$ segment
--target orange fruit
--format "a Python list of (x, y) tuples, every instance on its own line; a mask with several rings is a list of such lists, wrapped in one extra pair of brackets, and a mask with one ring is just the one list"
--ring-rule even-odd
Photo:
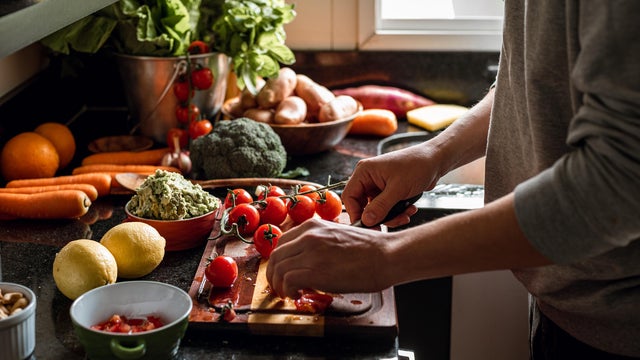
[(58, 153), (60, 160), (59, 168), (63, 168), (69, 164), (73, 158), (76, 150), (76, 144), (74, 136), (68, 127), (64, 124), (52, 122), (47, 122), (36, 127), (34, 131), (35, 132), (43, 136), (52, 142)]
[(50, 177), (54, 176), (59, 166), (59, 156), (55, 147), (48, 139), (34, 132), (23, 132), (10, 139), (4, 146), (0, 155), (0, 160), (2, 174), (5, 180), (9, 181), (17, 179), (38, 178)]

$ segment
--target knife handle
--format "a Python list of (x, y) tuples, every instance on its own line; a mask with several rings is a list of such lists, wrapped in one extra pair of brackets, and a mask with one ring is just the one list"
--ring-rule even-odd
[[(423, 193), (420, 193), (408, 199), (402, 200), (398, 202), (391, 208), (386, 216), (382, 221), (375, 225), (370, 227), (375, 227), (380, 225), (386, 222), (391, 220), (399, 215), (409, 206), (413, 204), (422, 197)], [(351, 225), (354, 226), (365, 227), (360, 219), (355, 222)]]

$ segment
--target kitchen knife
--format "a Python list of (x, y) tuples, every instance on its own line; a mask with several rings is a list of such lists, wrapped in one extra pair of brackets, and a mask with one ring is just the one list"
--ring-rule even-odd
[[(395, 204), (390, 210), (387, 215), (382, 221), (375, 225), (370, 227), (375, 227), (388, 221), (394, 218), (400, 214), (409, 206), (415, 203), (419, 199), (424, 195), (420, 193), (408, 199), (402, 200)], [(360, 219), (351, 224), (352, 226), (363, 227), (367, 227), (362, 223), (361, 219)]]

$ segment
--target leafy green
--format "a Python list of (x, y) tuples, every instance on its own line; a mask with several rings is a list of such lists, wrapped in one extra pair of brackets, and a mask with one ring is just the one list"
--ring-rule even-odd
[(296, 15), (293, 5), (287, 4), (282, 0), (226, 0), (222, 8), (222, 15), (212, 24), (212, 31), (214, 35), (214, 48), (221, 52), (225, 53), (231, 57), (238, 80), (238, 86), (242, 89), (246, 86), (252, 93), (257, 93), (256, 86), (258, 77), (272, 77), (277, 76), (281, 63), (289, 65), (295, 62), (295, 57), (292, 51), (285, 45), (286, 36), (284, 25), (293, 21)]
[(295, 62), (295, 55), (285, 44), (286, 36), (284, 25), (294, 20), (296, 15), (293, 5), (287, 4), (282, 0), (121, 0), (56, 32), (42, 40), (43, 44), (58, 53), (69, 54), (73, 51), (94, 53), (105, 47), (110, 48), (119, 53), (146, 56), (184, 56), (191, 41), (198, 39), (211, 44), (213, 50), (224, 53), (230, 57), (241, 89), (247, 88), (256, 94), (258, 77), (276, 77), (282, 63), (288, 65)]

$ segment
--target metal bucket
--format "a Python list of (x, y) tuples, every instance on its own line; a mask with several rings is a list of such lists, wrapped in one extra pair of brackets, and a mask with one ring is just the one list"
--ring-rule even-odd
[[(117, 54), (116, 57), (121, 75), (130, 115), (135, 124), (134, 129), (160, 143), (166, 143), (166, 135), (169, 129), (178, 126), (176, 115), (176, 109), (179, 103), (173, 92), (173, 84), (180, 74), (186, 71), (187, 57), (160, 57), (134, 56)], [(230, 59), (223, 53), (210, 53), (188, 56), (191, 63), (210, 68), (214, 77), (214, 83), (208, 90), (196, 91), (192, 101), (199, 108), (203, 118), (212, 119), (218, 114), (224, 102), (230, 65)]]

